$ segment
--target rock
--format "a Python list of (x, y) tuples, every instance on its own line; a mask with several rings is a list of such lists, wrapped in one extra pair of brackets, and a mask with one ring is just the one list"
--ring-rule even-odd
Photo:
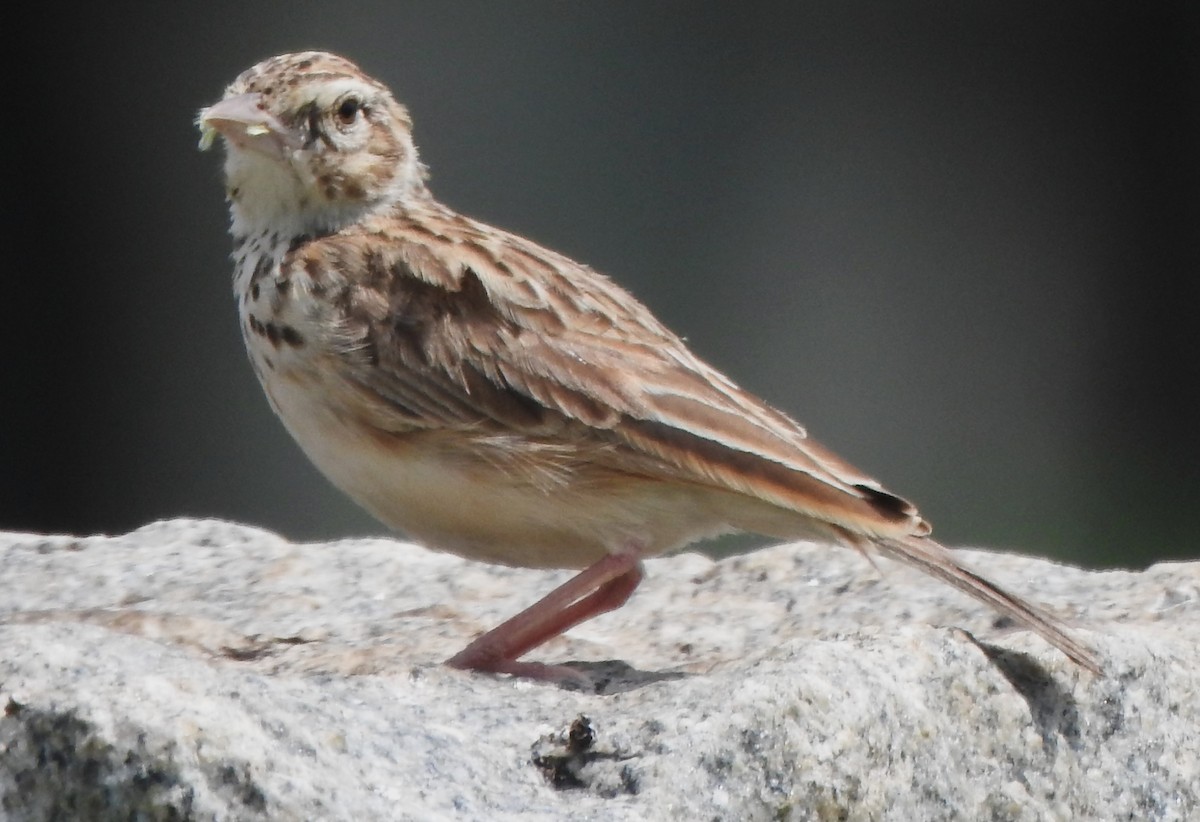
[(446, 669), (438, 664), (476, 634), (533, 601), (568, 575), (481, 565), (382, 538), (296, 545), (260, 530), (214, 521), (175, 520), (109, 539), (0, 534), (0, 819), (107, 819), (730, 819), (1195, 819), (1200, 812), (1200, 563), (1159, 564), (1143, 572), (1089, 572), (1016, 556), (963, 551), (965, 561), (1000, 583), (1053, 608), (1105, 657), (1106, 676), (1094, 677), (1027, 632), (1013, 630), (960, 594), (901, 566), (882, 563), (880, 572), (852, 552), (807, 543), (776, 547), (717, 562), (691, 553), (648, 562), (647, 581), (626, 607), (578, 628), (530, 656), (550, 662), (573, 660), (603, 684), (599, 694)]

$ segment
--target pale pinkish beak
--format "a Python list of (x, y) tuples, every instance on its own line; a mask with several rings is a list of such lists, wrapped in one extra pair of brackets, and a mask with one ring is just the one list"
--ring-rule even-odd
[(282, 159), (288, 151), (302, 147), (302, 140), (261, 107), (261, 96), (257, 94), (244, 94), (228, 98), (202, 110), (197, 121), (202, 133), (200, 144), (201, 151), (209, 148), (218, 134), (237, 147), (254, 151), (276, 159)]

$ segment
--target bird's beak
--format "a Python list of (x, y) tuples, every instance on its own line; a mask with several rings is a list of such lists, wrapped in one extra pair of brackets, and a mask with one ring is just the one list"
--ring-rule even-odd
[(201, 131), (199, 147), (202, 151), (210, 148), (218, 134), (237, 147), (254, 151), (278, 159), (283, 158), (288, 150), (294, 150), (301, 147), (302, 142), (276, 118), (261, 107), (262, 97), (257, 94), (244, 94), (227, 98), (200, 111), (197, 123)]

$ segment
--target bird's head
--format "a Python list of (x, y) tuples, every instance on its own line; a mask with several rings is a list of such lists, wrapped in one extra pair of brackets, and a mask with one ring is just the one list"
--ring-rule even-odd
[(226, 90), (222, 100), (200, 111), (197, 121), (202, 133), (200, 148), (207, 149), (219, 134), (224, 140), (227, 151), (225, 169), (235, 233), (248, 233), (257, 228), (303, 232), (332, 231), (356, 221), (370, 212), (427, 198), (424, 167), (419, 162), (406, 109), (396, 102), (387, 88), (346, 59), (323, 52), (303, 52), (272, 57), (243, 72)]

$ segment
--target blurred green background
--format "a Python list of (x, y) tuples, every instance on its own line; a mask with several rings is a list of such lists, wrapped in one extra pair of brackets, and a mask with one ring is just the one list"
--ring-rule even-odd
[(48, 4), (5, 32), (11, 56), (3, 145), (4, 316), (0, 441), (0, 529), (121, 532), (162, 516), (199, 515), (243, 519), (303, 539), (384, 532), (324, 482), (275, 421), (246, 363), (235, 317), (218, 156), (197, 153), (193, 117), (242, 69), (276, 52), (318, 47), (343, 53), (389, 84), (410, 109), (435, 193), (461, 211), (532, 237), (608, 273), (631, 289), (711, 362), (800, 420), (823, 442), (920, 505), (943, 541), (1050, 555), (1097, 567), (1200, 555), (1193, 524), (1200, 487), (1200, 242), (1200, 5), (1185, 3), (588, 3), (537, 2), (97, 4), (66, 13)]

